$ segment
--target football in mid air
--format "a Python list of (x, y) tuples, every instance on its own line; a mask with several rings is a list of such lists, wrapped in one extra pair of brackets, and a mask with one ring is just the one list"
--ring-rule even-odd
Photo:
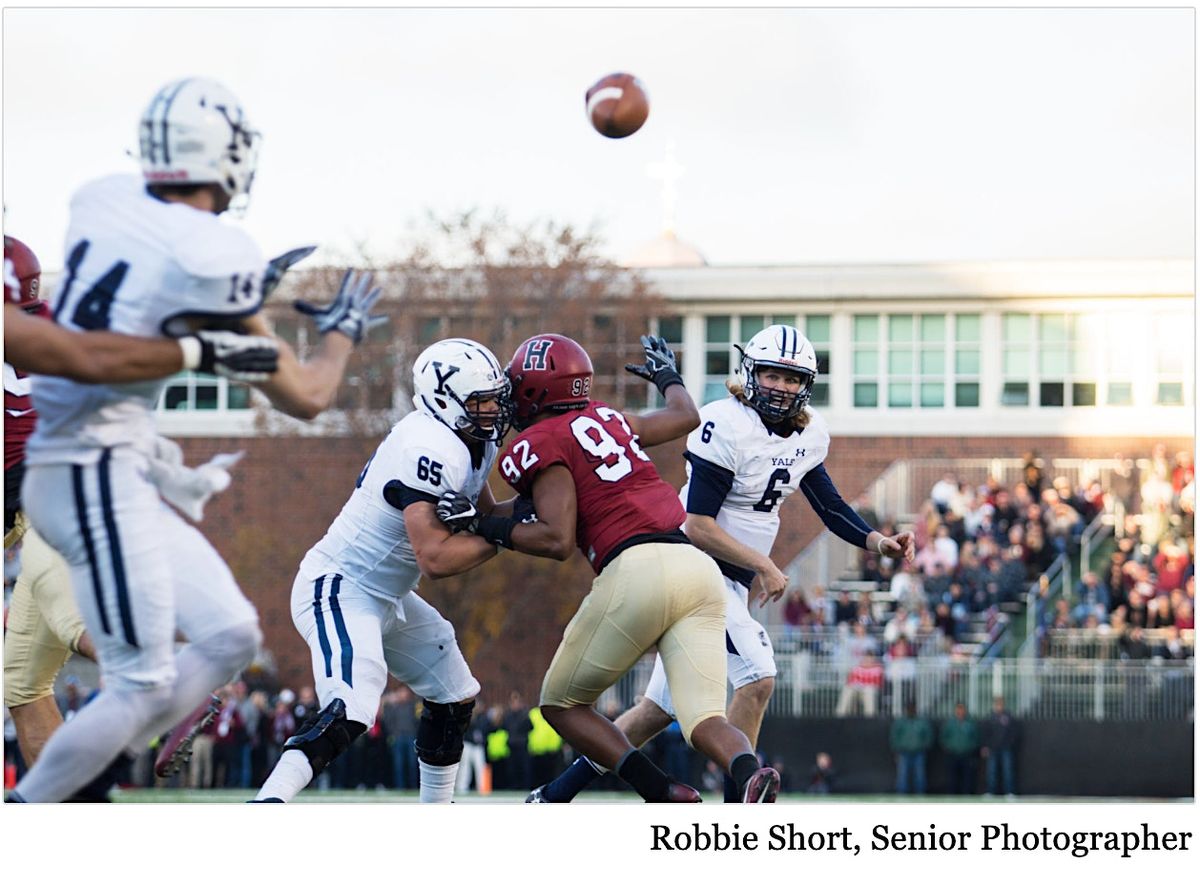
[(600, 134), (614, 139), (627, 137), (639, 130), (649, 115), (649, 102), (645, 88), (637, 78), (627, 73), (614, 73), (601, 78), (587, 90), (585, 98), (588, 118), (592, 125)]

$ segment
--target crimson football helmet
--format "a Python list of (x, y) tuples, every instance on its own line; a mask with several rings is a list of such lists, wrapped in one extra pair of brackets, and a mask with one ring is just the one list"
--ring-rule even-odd
[(4, 239), (5, 282), (5, 299), (25, 309), (39, 303), (39, 294), (41, 269), (39, 260), (32, 250), (22, 242), (5, 234)]
[(547, 333), (529, 338), (518, 347), (506, 370), (512, 384), (512, 397), (515, 407), (514, 422), (519, 429), (526, 427), (537, 414), (547, 411), (563, 411), (583, 408), (589, 403), (594, 369), (588, 353), (575, 341), (559, 334)]

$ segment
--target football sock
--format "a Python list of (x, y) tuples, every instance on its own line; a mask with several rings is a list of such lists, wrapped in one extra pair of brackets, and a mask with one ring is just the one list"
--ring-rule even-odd
[(616, 775), (632, 786), (645, 801), (659, 803), (668, 801), (670, 778), (639, 750), (632, 749), (622, 757), (615, 770)]
[(552, 781), (543, 787), (543, 797), (550, 802), (569, 802), (584, 789), (602, 776), (604, 772), (598, 769), (595, 764), (585, 757), (579, 756), (565, 771)]
[(438, 803), (447, 804), (452, 801), (455, 782), (459, 766), (458, 761), (451, 765), (437, 766), (428, 764), (418, 759), (420, 784), (419, 793), (419, 802), (424, 803)]
[(734, 757), (730, 764), (729, 773), (733, 780), (739, 795), (737, 801), (741, 801), (741, 795), (745, 790), (746, 785), (750, 778), (761, 766), (757, 756), (753, 753), (747, 752)]
[(724, 774), (724, 803), (740, 803), (742, 800), (742, 794), (734, 780), (729, 774)]
[(139, 729), (151, 718), (159, 713), (168, 700), (169, 691), (162, 689), (112, 689), (103, 691), (79, 711), (77, 715), (57, 729), (47, 742), (36, 763), (22, 780), (18, 788), (19, 797), (29, 802), (58, 803), (71, 796), (93, 779), (121, 753)]
[(293, 798), (310, 783), (313, 777), (312, 767), (306, 755), (300, 749), (289, 749), (283, 751), (275, 767), (256, 795), (255, 800), (260, 801), (270, 798), (277, 798), (287, 802)]

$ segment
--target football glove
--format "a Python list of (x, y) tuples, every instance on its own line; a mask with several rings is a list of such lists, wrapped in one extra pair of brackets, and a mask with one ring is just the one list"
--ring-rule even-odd
[(230, 331), (204, 330), (179, 341), (184, 350), (184, 367), (241, 382), (263, 382), (278, 370), (279, 342), (273, 338), (240, 334)]
[(684, 385), (683, 381), (678, 372), (675, 357), (664, 338), (642, 335), (640, 341), (644, 349), (646, 358), (645, 363), (640, 365), (630, 364), (624, 365), (627, 371), (655, 384), (665, 397), (667, 388), (673, 385)]
[(436, 507), (437, 516), (441, 522), (447, 526), (452, 534), (464, 531), (475, 533), (480, 515), (475, 505), (468, 496), (453, 490), (449, 490), (443, 493)]
[(281, 281), (285, 273), (294, 265), (314, 252), (317, 246), (307, 246), (296, 248), (276, 257), (269, 262), (263, 276), (262, 287), (262, 297), (264, 301), (271, 295)]
[(293, 305), (296, 310), (313, 318), (319, 333), (325, 334), (335, 330), (349, 337), (357, 346), (372, 328), (384, 324), (390, 319), (386, 316), (372, 316), (369, 312), (382, 293), (382, 288), (371, 288), (373, 278), (370, 273), (358, 273), (349, 269), (344, 276), (339, 290), (333, 301), (325, 307), (299, 300)]

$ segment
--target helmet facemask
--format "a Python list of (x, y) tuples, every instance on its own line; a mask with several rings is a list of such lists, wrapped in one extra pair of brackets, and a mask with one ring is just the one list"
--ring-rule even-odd
[[(784, 365), (776, 362), (752, 359), (740, 346), (736, 346), (741, 354), (741, 367), (745, 400), (768, 422), (775, 423), (791, 419), (800, 413), (810, 400), (817, 374), (793, 365)], [(766, 389), (758, 383), (758, 370), (772, 368), (801, 377), (801, 385), (796, 393), (781, 389)]]
[[(451, 388), (446, 389), (446, 393), (461, 407), (463, 412), (455, 420), (455, 429), (474, 441), (493, 441), (499, 444), (512, 424), (515, 406), (511, 394), (511, 384), (506, 378), (503, 387), (491, 391), (473, 392), (464, 400), (460, 399)], [(495, 401), (499, 408), (494, 411), (480, 412), (479, 404)]]

